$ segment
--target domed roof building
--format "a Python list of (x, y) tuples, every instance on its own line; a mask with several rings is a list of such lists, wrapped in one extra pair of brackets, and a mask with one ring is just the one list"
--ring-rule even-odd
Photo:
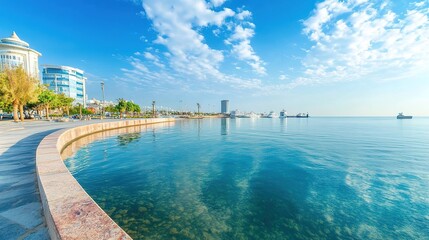
[(28, 43), (20, 39), (14, 31), (11, 36), (0, 40), (0, 71), (6, 67), (16, 67), (20, 65), (25, 69), (27, 73), (39, 79), (39, 74), (38, 59), (42, 54), (33, 49), (31, 49)]

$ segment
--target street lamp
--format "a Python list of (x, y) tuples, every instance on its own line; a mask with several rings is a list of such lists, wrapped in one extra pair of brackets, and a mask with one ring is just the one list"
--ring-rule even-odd
[(104, 93), (104, 81), (101, 82), (102, 98), (102, 102), (101, 115), (101, 119), (103, 119), (104, 113), (105, 96)]
[(197, 103), (198, 115), (200, 115), (200, 105), (201, 104)]
[(58, 89), (57, 78), (57, 74), (54, 74), (54, 79), (55, 89), (55, 93), (58, 94)]
[(155, 102), (153, 99), (152, 104), (152, 112), (154, 119), (155, 117)]

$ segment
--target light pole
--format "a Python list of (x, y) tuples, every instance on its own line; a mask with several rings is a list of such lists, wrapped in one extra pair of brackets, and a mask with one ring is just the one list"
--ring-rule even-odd
[(101, 115), (101, 119), (103, 119), (104, 115), (104, 106), (105, 102), (104, 87), (104, 81), (101, 82), (102, 98), (102, 102)]
[(200, 105), (201, 104), (197, 103), (198, 115), (199, 117), (200, 113)]
[(57, 78), (57, 74), (55, 74), (54, 77), (55, 91), (56, 94), (58, 94)]
[(153, 99), (152, 104), (152, 113), (154, 119), (155, 117), (155, 102)]

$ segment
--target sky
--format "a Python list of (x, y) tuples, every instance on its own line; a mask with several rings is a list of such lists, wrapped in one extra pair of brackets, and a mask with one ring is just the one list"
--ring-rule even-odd
[(159, 106), (182, 110), (195, 110), (200, 102), (202, 111), (220, 112), (220, 100), (230, 99), (230, 108), (245, 111), (265, 112), (286, 110), (290, 115), (305, 111), (314, 116), (393, 116), (400, 112), (417, 116), (429, 116), (429, 0), (416, 1), (396, 0), (322, 0), (318, 1), (278, 0), (263, 1), (233, 0), (84, 0), (65, 1), (0, 0), (0, 38), (7, 37), (14, 31), (34, 49), (42, 53), (39, 63), (71, 66), (84, 70), (87, 78), (87, 93), (89, 98), (101, 99), (101, 81), (105, 82), (105, 99), (114, 101), (121, 97), (135, 102), (143, 106), (149, 106), (154, 99)]

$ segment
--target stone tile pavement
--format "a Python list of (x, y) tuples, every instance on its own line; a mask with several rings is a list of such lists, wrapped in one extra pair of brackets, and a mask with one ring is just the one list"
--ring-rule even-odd
[(61, 123), (42, 121), (30, 121), (22, 123), (15, 123), (11, 121), (0, 121), (0, 240), (17, 239), (49, 239), (48, 232), (44, 220), (41, 202), (37, 185), (35, 166), (35, 154), (38, 144), (44, 137), (53, 132), (62, 128), (75, 126), (97, 122), (98, 121)]

